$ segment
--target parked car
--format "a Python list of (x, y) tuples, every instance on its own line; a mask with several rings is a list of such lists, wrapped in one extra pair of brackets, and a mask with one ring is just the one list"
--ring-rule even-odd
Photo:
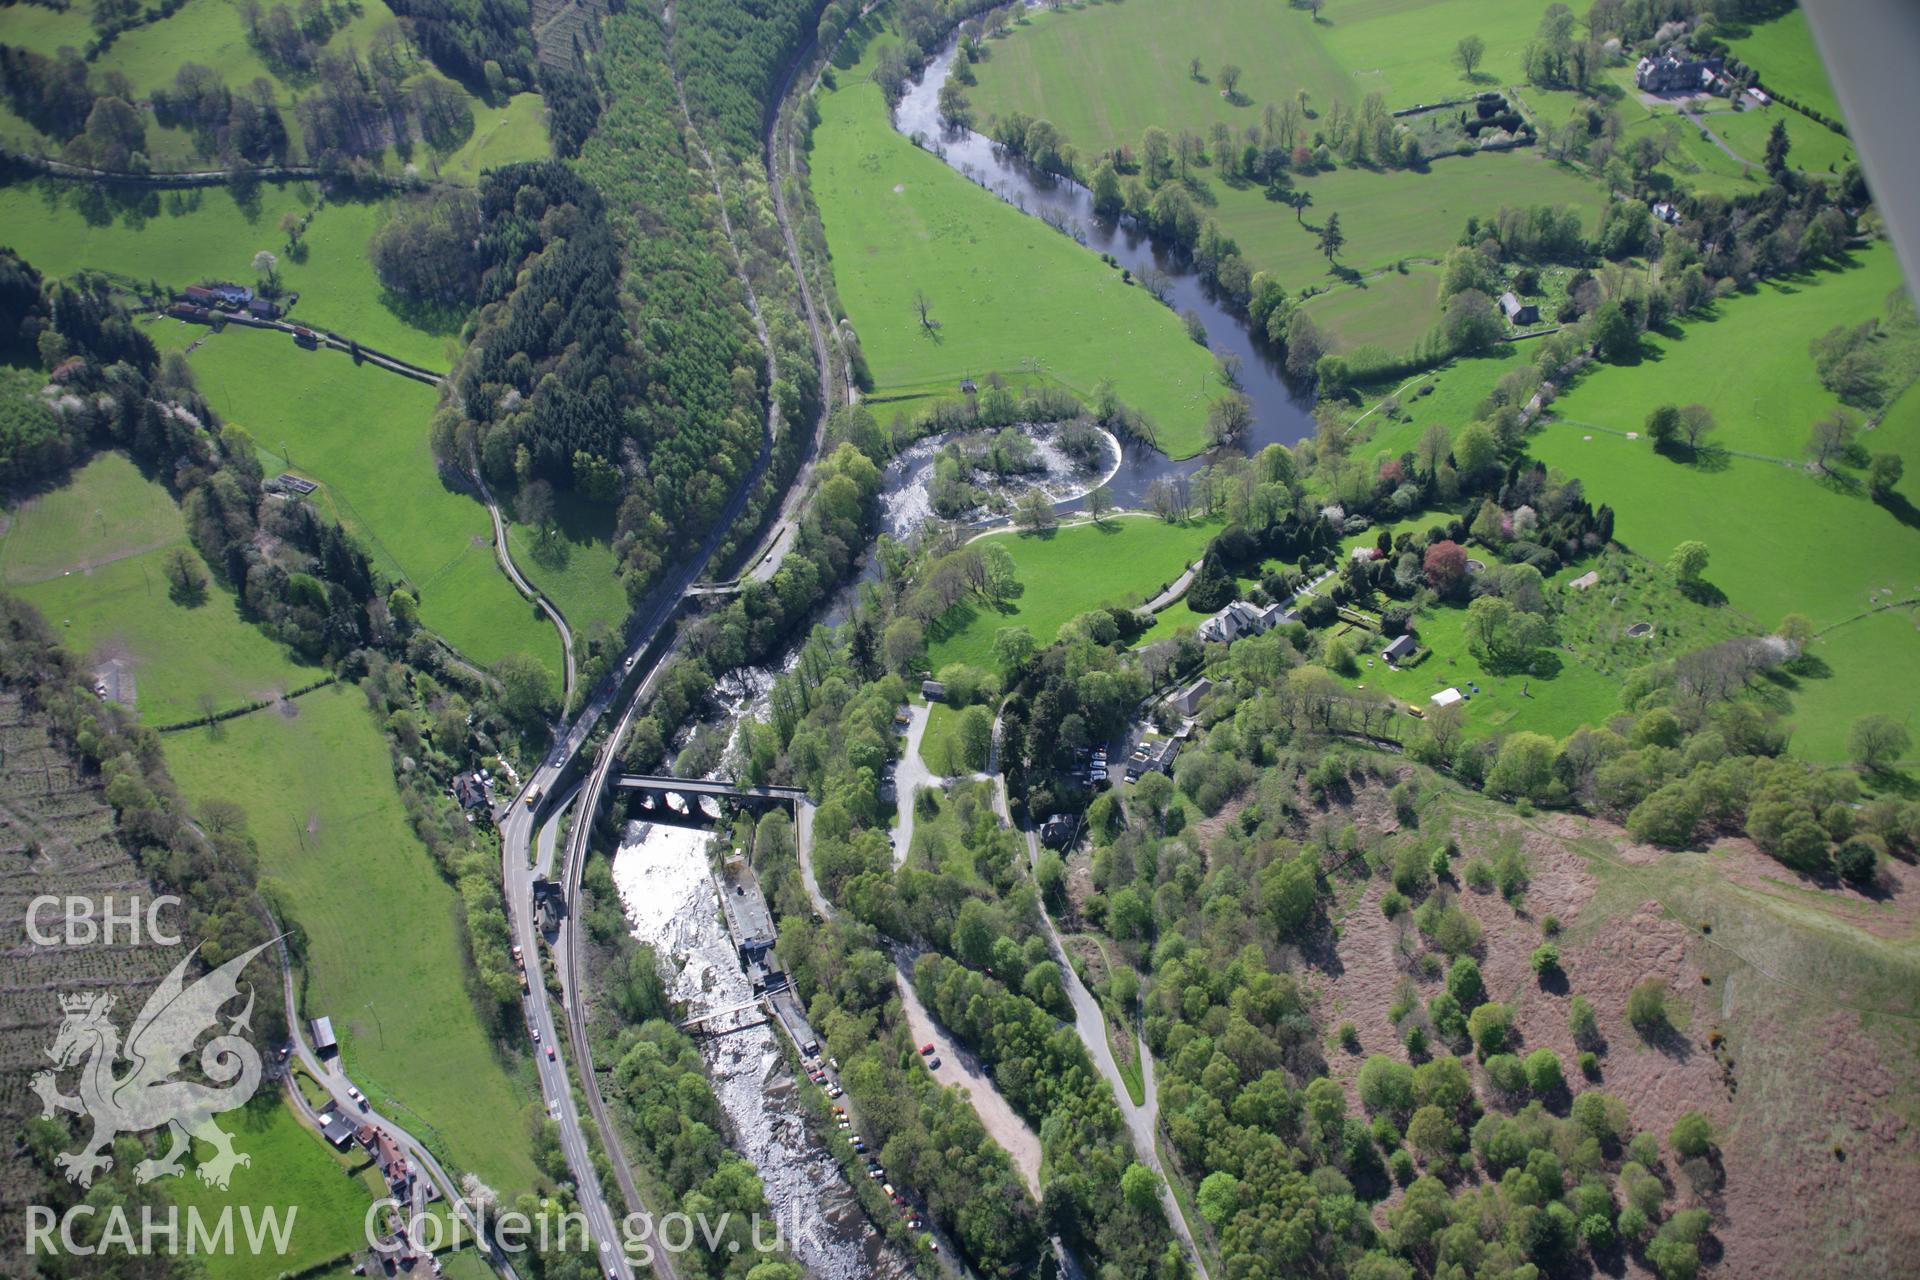
[(928, 1059), (928, 1066), (930, 1070), (938, 1070), (942, 1064), (940, 1058), (936, 1055)]
[(933, 1055), (935, 1051), (935, 1046), (931, 1041), (921, 1046), (919, 1052), (924, 1056), (929, 1056)]

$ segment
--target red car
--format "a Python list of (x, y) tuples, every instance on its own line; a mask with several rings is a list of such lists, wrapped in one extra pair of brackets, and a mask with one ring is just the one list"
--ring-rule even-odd
[(546, 1047), (546, 1054), (549, 1060), (554, 1060), (556, 1056), (553, 1044), (548, 1044)]
[(923, 1056), (931, 1056), (935, 1051), (935, 1047), (933, 1043), (929, 1042), (921, 1047), (919, 1051)]

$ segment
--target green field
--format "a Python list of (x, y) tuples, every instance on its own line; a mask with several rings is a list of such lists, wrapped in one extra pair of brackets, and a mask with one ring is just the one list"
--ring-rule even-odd
[(508, 1197), (535, 1181), (520, 1115), (532, 1098), (499, 1058), (466, 993), (466, 958), (456, 925), (457, 899), (409, 828), (394, 784), (387, 745), (357, 688), (335, 686), (301, 698), (292, 717), (269, 711), (166, 738), (167, 764), (189, 800), (228, 799), (243, 806), (260, 852), (262, 880), (273, 884), (307, 935), (303, 1015), (331, 1015), (352, 1077), (374, 1101), (460, 1167), (470, 1169)]
[(1908, 388), (1888, 409), (1882, 419), (1864, 438), (1867, 448), (1872, 452), (1890, 451), (1900, 454), (1906, 462), (1907, 477), (1900, 489), (1909, 494), (1920, 492), (1920, 382)]
[[(318, 1133), (306, 1127), (280, 1095), (265, 1089), (246, 1108), (222, 1115), (217, 1122), (233, 1136), (235, 1150), (249, 1157), (251, 1163), (235, 1170), (226, 1191), (206, 1187), (192, 1171), (160, 1184), (174, 1204), (195, 1208), (209, 1224), (227, 1207), (233, 1207), (235, 1252), (203, 1255), (205, 1280), (252, 1280), (259, 1276), (297, 1273), (367, 1245), (363, 1221), (376, 1196), (386, 1196), (386, 1189), (373, 1174), (353, 1172), (367, 1164), (357, 1153), (352, 1160), (335, 1153)], [(252, 1254), (245, 1243), (243, 1206), (293, 1215), (286, 1253)]]
[(473, 102), (474, 132), (458, 150), (437, 159), (437, 174), (444, 179), (473, 184), (483, 171), (512, 162), (545, 158), (550, 150), (546, 126), (546, 113), (539, 94), (530, 92), (512, 96), (505, 106), (497, 107), (477, 100)]
[(935, 670), (956, 661), (994, 670), (991, 648), (995, 632), (1004, 627), (1025, 626), (1042, 645), (1050, 644), (1067, 621), (1094, 608), (1112, 604), (1130, 607), (1145, 602), (1182, 574), (1221, 527), (1216, 523), (1171, 524), (1146, 516), (1126, 516), (1097, 525), (1087, 523), (1061, 528), (1047, 535), (990, 534), (1012, 555), (1023, 591), (1005, 612), (967, 604), (957, 606), (929, 635), (930, 660)]
[[(1649, 113), (1637, 95), (1630, 95), (1621, 101), (1627, 121), (1623, 137), (1630, 142), (1642, 135), (1670, 136), (1677, 141), (1658, 170), (1699, 193), (1728, 195), (1757, 194), (1768, 184), (1763, 164), (1769, 134), (1776, 121), (1784, 121), (1790, 141), (1789, 164), (1819, 178), (1839, 173), (1854, 161), (1849, 140), (1784, 106), (1734, 111), (1725, 100), (1715, 99), (1697, 110), (1698, 123), (1683, 117), (1672, 107), (1662, 106)], [(1704, 125), (1739, 157), (1738, 161), (1701, 132)], [(1551, 123), (1563, 101), (1550, 105), (1544, 117)], [(1532, 100), (1536, 91), (1526, 90), (1523, 95)]]
[[(839, 76), (840, 89), (824, 94), (813, 140), (812, 181), (834, 259), (836, 285), (877, 381), (875, 413), (887, 415), (886, 400), (956, 393), (960, 380), (999, 371), (1011, 380), (1052, 379), (1084, 395), (1104, 378), (1112, 378), (1121, 398), (1155, 420), (1160, 447), (1174, 457), (1190, 456), (1203, 448), (1207, 404), (1222, 391), (1212, 357), (1188, 338), (1177, 316), (1077, 244), (961, 177), (892, 129), (880, 90), (868, 77), (875, 55)], [(940, 328), (932, 336), (922, 331), (915, 308), (915, 292), (925, 292)]]
[[(1528, 363), (1533, 353), (1525, 343), (1504, 345), (1492, 356), (1459, 358), (1424, 376), (1400, 380), (1368, 390), (1367, 407), (1374, 410), (1352, 429), (1357, 439), (1365, 439), (1368, 453), (1384, 453), (1394, 456), (1412, 450), (1428, 425), (1436, 422), (1455, 430), (1479, 418), (1479, 407), (1503, 375)], [(1374, 407), (1391, 395), (1399, 401), (1403, 411), (1400, 420), (1392, 420)], [(1422, 387), (1432, 386), (1430, 394), (1418, 395)]]
[(1796, 7), (1777, 18), (1750, 27), (1745, 35), (1722, 34), (1735, 56), (1758, 70), (1762, 84), (1836, 120), (1843, 116), (1803, 13)]
[(202, 392), (223, 417), (251, 433), (270, 472), (289, 467), (322, 483), (313, 498), (362, 539), (379, 569), (408, 583), (420, 596), (423, 621), (478, 663), (490, 664), (511, 651), (530, 652), (558, 673), (561, 654), (551, 626), (510, 584), (495, 563), (489, 519), (481, 503), (443, 483), (430, 450), (426, 429), (436, 401), (435, 389), (370, 366), (357, 368), (344, 352), (300, 350), (285, 334), (232, 328), (210, 338), (190, 357)]
[(1424, 171), (1342, 168), (1302, 178), (1295, 185), (1312, 195), (1313, 203), (1300, 220), (1285, 206), (1267, 199), (1263, 188), (1214, 186), (1219, 204), (1208, 212), (1235, 241), (1254, 268), (1272, 271), (1291, 288), (1331, 280), (1329, 264), (1318, 247), (1318, 228), (1336, 212), (1347, 241), (1338, 258), (1340, 265), (1366, 273), (1393, 267), (1403, 258), (1441, 257), (1458, 242), (1468, 216), (1491, 217), (1501, 206), (1564, 205), (1579, 211), (1583, 228), (1594, 231), (1605, 195), (1592, 180), (1531, 150), (1438, 159)]
[(0, 534), (0, 581), (9, 587), (29, 584), (183, 541), (186, 529), (176, 503), (160, 484), (147, 478), (124, 453), (101, 453), (79, 468), (66, 485), (24, 499), (7, 511), (5, 531)]
[[(1835, 627), (1815, 647), (1827, 672), (1800, 680), (1793, 694), (1797, 749), (1817, 759), (1841, 759), (1850, 721), (1920, 675), (1920, 643), (1894, 613), (1850, 623), (1865, 611), (1920, 596), (1920, 532), (1859, 492), (1815, 478), (1796, 462), (1808, 425), (1833, 404), (1801, 353), (1805, 339), (1834, 323), (1854, 323), (1874, 314), (1897, 280), (1889, 250), (1877, 247), (1861, 254), (1861, 265), (1727, 301), (1714, 321), (1686, 326), (1679, 338), (1649, 338), (1647, 358), (1636, 365), (1601, 367), (1555, 404), (1560, 419), (1535, 435), (1529, 450), (1543, 461), (1584, 479), (1589, 499), (1614, 506), (1617, 541), (1658, 562), (1684, 538), (1706, 541), (1712, 558), (1705, 578), (1760, 629), (1770, 629), (1786, 612), (1805, 612), (1821, 629)], [(1683, 464), (1655, 453), (1647, 440), (1585, 427), (1586, 422), (1635, 430), (1649, 407), (1684, 392), (1721, 409), (1719, 437), (1728, 448), (1796, 459), (1793, 466), (1736, 456), (1719, 466)], [(1894, 406), (1885, 440), (1870, 434), (1869, 447), (1913, 453), (1915, 397), (1911, 393)], [(1754, 349), (1792, 353), (1766, 362), (1741, 358)]]
[[(1703, 403), (1713, 409), (1719, 426), (1711, 438), (1724, 447), (1799, 462), (1813, 423), (1839, 404), (1819, 383), (1807, 342), (1836, 325), (1853, 326), (1882, 315), (1887, 296), (1901, 287), (1899, 269), (1889, 248), (1881, 244), (1856, 253), (1854, 267), (1762, 283), (1751, 295), (1724, 300), (1709, 317), (1694, 319), (1666, 333), (1647, 335), (1644, 359), (1634, 367), (1607, 367), (1585, 378), (1553, 404), (1555, 416), (1565, 422), (1621, 430), (1640, 430), (1649, 411), (1659, 404)], [(1746, 353), (1769, 352), (1763, 361)]]
[[(215, 70), (236, 93), (263, 77), (275, 87), (296, 161), (304, 154), (301, 122), (292, 104), (319, 84), (317, 72), (277, 72), (246, 37), (245, 0), (190, 0), (172, 15), (124, 32), (90, 65), (96, 76), (111, 72), (125, 74), (140, 100), (158, 87), (172, 87), (178, 68), (189, 62)], [(5, 42), (51, 54), (64, 45), (80, 51), (94, 38), (86, 4), (76, 4), (60, 12), (34, 3), (8, 6)], [(485, 141), (503, 114), (541, 119), (536, 100), (533, 107), (494, 108), (469, 94), (468, 101), (475, 118), (475, 138), (441, 161), (453, 167), (452, 178), (466, 180), (479, 171), (475, 162), (491, 145), (504, 158), (525, 158), (547, 153), (543, 128), (536, 127), (537, 143), (528, 151), (527, 131), (517, 118), (502, 139)], [(399, 21), (384, 0), (362, 0), (330, 11), (350, 14), (320, 48), (324, 54), (342, 55), (351, 50), (364, 59), (376, 36)], [(183, 169), (206, 159), (191, 129), (158, 127), (148, 111), (146, 154), (158, 169)], [(10, 112), (0, 123), (0, 136), (30, 150), (36, 142), (57, 152), (57, 145)], [(430, 65), (416, 54), (413, 64), (424, 72)]]
[(131, 205), (115, 205), (90, 188), (47, 180), (0, 187), (0, 221), (10, 245), (46, 275), (63, 276), (86, 268), (176, 288), (210, 278), (257, 284), (251, 265), (257, 250), (276, 253), (284, 288), (301, 295), (289, 318), (338, 331), (371, 347), (438, 371), (451, 367), (461, 317), (390, 306), (368, 259), (367, 242), (392, 212), (392, 202), (329, 202), (319, 209), (306, 232), (308, 259), (295, 261), (278, 226), (283, 214), (313, 209), (319, 193), (308, 183), (262, 184), (255, 204), (241, 206), (228, 186), (138, 194)]
[(958, 734), (960, 709), (939, 701), (930, 705), (928, 724), (922, 738), (919, 755), (925, 764), (937, 774), (949, 773), (949, 763), (953, 765), (951, 772), (960, 772)]
[(1431, 329), (1438, 312), (1440, 276), (1437, 269), (1417, 265), (1405, 273), (1387, 272), (1350, 287), (1337, 287), (1306, 302), (1304, 310), (1329, 338), (1333, 350), (1344, 352), (1363, 345), (1376, 345), (1393, 354), (1408, 351)]
[[(1890, 608), (1839, 624), (1819, 636), (1810, 652), (1821, 661), (1811, 674), (1799, 676), (1795, 697), (1793, 751), (1811, 758), (1832, 761), (1847, 759), (1847, 736), (1854, 722), (1867, 714), (1890, 711), (1903, 716), (1912, 703), (1904, 696), (1920, 666), (1920, 613), (1910, 606)], [(1920, 577), (1884, 599), (1920, 600)]]
[[(209, 570), (205, 600), (194, 606), (171, 600), (164, 562), (175, 548), (188, 547), (182, 516), (162, 487), (144, 478), (123, 455), (103, 454), (78, 471), (69, 485), (34, 499), (12, 513), (0, 554), (8, 586), (40, 609), (68, 649), (91, 664), (121, 659), (134, 678), (137, 709), (148, 724), (173, 723), (308, 684), (323, 673), (294, 664), (286, 650), (240, 617), (235, 595), (212, 582)], [(63, 545), (70, 559), (59, 560)]]
[[(981, 120), (1018, 111), (1049, 120), (1086, 156), (1123, 144), (1136, 146), (1147, 126), (1208, 132), (1216, 120), (1239, 128), (1260, 123), (1264, 106), (1308, 91), (1310, 107), (1323, 114), (1336, 99), (1356, 108), (1368, 92), (1380, 91), (1392, 110), (1457, 97), (1521, 79), (1521, 54), (1546, 5), (1538, 0), (1355, 0), (1325, 9), (1317, 23), (1305, 9), (1250, 0), (1215, 0), (1199, 22), (1192, 7), (1172, 0), (1128, 0), (1036, 15), (1006, 38), (989, 43), (989, 58), (975, 69), (980, 84), (968, 93)], [(1465, 34), (1478, 33), (1488, 45), (1485, 61), (1470, 84), (1451, 60), (1454, 44)], [(1235, 103), (1223, 97), (1217, 69), (1227, 62), (1243, 68)], [(1200, 57), (1205, 81), (1195, 81), (1188, 69), (1191, 58)]]
[[(617, 629), (629, 612), (623, 579), (618, 576), (611, 542), (612, 512), (594, 512), (585, 497), (571, 497), (544, 544), (535, 531), (520, 523), (509, 523), (508, 540), (517, 568), (558, 607), (572, 628), (587, 635), (597, 624)], [(504, 495), (499, 495), (504, 512), (511, 514), (512, 507)]]

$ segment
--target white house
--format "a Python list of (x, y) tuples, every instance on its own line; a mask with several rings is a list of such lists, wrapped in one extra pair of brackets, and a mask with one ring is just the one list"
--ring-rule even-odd
[(1294, 614), (1283, 604), (1272, 604), (1262, 607), (1242, 600), (1233, 602), (1204, 621), (1197, 630), (1200, 638), (1203, 642), (1230, 643), (1244, 635), (1259, 635), (1293, 618)]

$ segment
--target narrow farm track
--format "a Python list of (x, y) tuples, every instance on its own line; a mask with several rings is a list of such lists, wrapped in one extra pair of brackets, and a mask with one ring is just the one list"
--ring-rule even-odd
[(576, 672), (572, 632), (562, 612), (521, 573), (512, 558), (505, 522), (499, 506), (476, 464), (468, 473), (478, 487), (490, 517), (497, 560), (512, 584), (543, 611), (556, 628), (563, 649), (564, 679), (562, 701), (563, 712), (572, 706), (576, 688)]

